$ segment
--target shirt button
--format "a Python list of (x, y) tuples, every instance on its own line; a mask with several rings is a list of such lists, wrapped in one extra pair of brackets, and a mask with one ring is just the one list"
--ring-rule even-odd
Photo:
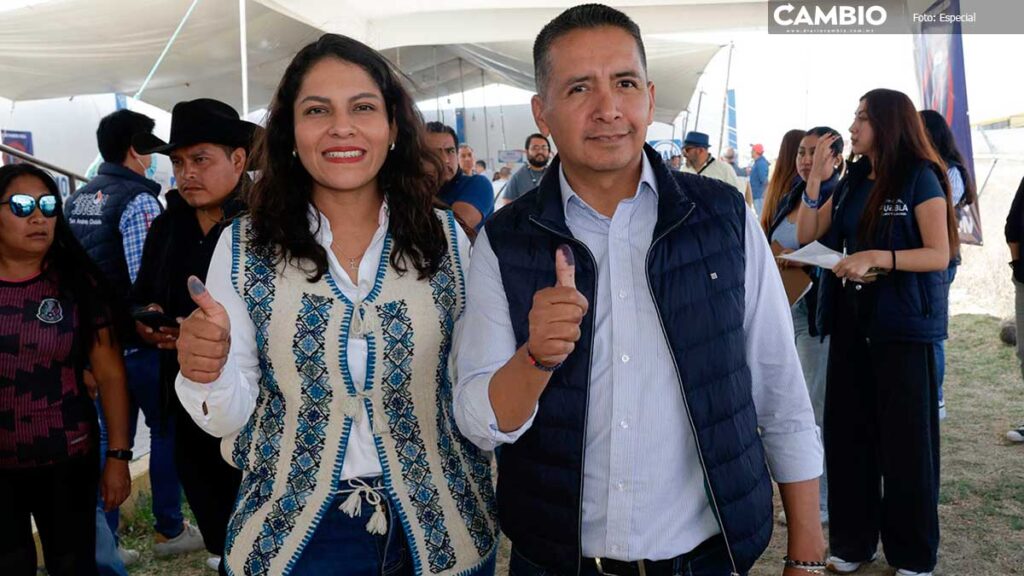
[(619, 424), (622, 429), (628, 429), (628, 424), (627, 420), (623, 419), (624, 420), (621, 420)]
[(616, 490), (622, 492), (625, 488), (625, 484), (622, 482), (618, 482), (615, 486)]
[(621, 299), (625, 299), (627, 295), (625, 291), (619, 291), (618, 296)]
[(629, 355), (623, 354), (621, 357), (621, 361), (624, 363), (628, 363), (630, 360), (630, 359)]

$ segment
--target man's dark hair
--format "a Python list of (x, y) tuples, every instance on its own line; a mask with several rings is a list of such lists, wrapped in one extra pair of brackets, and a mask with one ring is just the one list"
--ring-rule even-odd
[(543, 95), (547, 87), (548, 76), (550, 72), (550, 65), (548, 58), (551, 45), (561, 36), (578, 29), (591, 29), (606, 26), (618, 27), (631, 35), (636, 42), (644, 72), (648, 70), (645, 50), (638, 25), (625, 14), (613, 8), (600, 4), (583, 4), (568, 9), (547, 24), (538, 35), (533, 46), (533, 53), (535, 80), (538, 94)]
[(547, 137), (539, 133), (533, 133), (527, 137), (524, 145), (524, 149), (529, 150), (530, 145), (532, 140), (536, 139), (540, 139), (544, 141), (548, 146), (550, 150), (550, 142)]
[(459, 139), (457, 133), (452, 127), (437, 121), (426, 122), (426, 129), (427, 133), (447, 133), (452, 137), (455, 147), (459, 148)]
[(122, 109), (114, 112), (102, 118), (96, 132), (99, 151), (103, 159), (107, 162), (120, 164), (124, 161), (130, 147), (133, 137), (138, 134), (151, 133), (155, 126), (154, 120), (142, 114), (126, 109)]
[(487, 169), (487, 165), (485, 161), (483, 160), (476, 160), (475, 165), (480, 167), (486, 170)]

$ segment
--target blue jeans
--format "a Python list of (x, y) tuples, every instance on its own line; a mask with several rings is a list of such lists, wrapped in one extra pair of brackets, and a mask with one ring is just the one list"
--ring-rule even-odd
[(116, 539), (111, 531), (102, 508), (102, 502), (96, 511), (96, 560), (99, 576), (127, 576), (127, 571), (118, 553), (118, 547)]
[[(943, 387), (945, 371), (945, 341), (939, 341), (934, 344), (936, 371), (938, 382), (938, 396), (939, 416), (940, 420), (945, 419), (947, 414), (945, 401), (943, 391)], [(949, 279), (950, 285), (954, 281), (958, 266), (954, 266), (949, 269)]]
[[(164, 418), (161, 413), (160, 366), (159, 350), (144, 348), (124, 357), (130, 402), (129, 411), (129, 441), (133, 446), (140, 407), (150, 432), (150, 450), (149, 471), (152, 496), (152, 510), (156, 521), (154, 530), (169, 538), (177, 537), (184, 528), (182, 510), (182, 490), (177, 474), (174, 457), (174, 418)], [(105, 457), (107, 446), (107, 431), (101, 408), (97, 403), (100, 425), (101, 459)], [(119, 511), (115, 510), (107, 513), (107, 520), (112, 532), (116, 535), (119, 523)]]
[(753, 199), (753, 206), (755, 213), (759, 216), (761, 216), (763, 208), (764, 199), (763, 198), (757, 198)]
[[(338, 509), (349, 495), (341, 494), (334, 499), (290, 572), (290, 576), (317, 576), (342, 573), (348, 576), (410, 576), (415, 572), (404, 529), (393, 513), (394, 507), (387, 503), (388, 528), (386, 534), (378, 535), (367, 532), (366, 527), (374, 511), (373, 507), (363, 502), (361, 514), (353, 518)], [(494, 556), (473, 574), (481, 576), (492, 576), (494, 571)], [(240, 573), (236, 566), (234, 573)]]
[[(732, 565), (724, 541), (720, 536), (716, 536), (707, 543), (701, 545), (704, 549), (676, 560), (673, 572), (674, 576), (729, 576), (733, 574)], [(547, 569), (532, 562), (524, 556), (513, 545), (509, 566), (509, 576), (567, 576)], [(581, 567), (580, 576), (598, 576), (595, 564), (591, 561), (584, 560)]]
[[(808, 309), (805, 297), (790, 307), (794, 326), (796, 347), (811, 402), (816, 424), (824, 431), (824, 411), (829, 344), (829, 337), (810, 336), (808, 324)], [(828, 496), (827, 473), (823, 472), (819, 480), (819, 512), (823, 518), (828, 514)]]

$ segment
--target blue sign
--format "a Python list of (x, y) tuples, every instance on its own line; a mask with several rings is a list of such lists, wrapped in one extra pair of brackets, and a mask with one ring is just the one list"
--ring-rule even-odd
[(651, 140), (646, 142), (660, 154), (663, 160), (667, 163), (672, 156), (681, 156), (682, 144), (681, 139), (665, 139), (661, 140)]

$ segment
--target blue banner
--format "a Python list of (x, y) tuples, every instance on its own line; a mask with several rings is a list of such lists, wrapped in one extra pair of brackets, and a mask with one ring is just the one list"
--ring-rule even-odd
[[(967, 169), (976, 183), (964, 65), (961, 23), (955, 19), (944, 21), (938, 18), (933, 21), (921, 22), (915, 33), (915, 52), (922, 107), (940, 112), (950, 126), (958, 148), (964, 158)], [(960, 14), (960, 0), (936, 0), (923, 14)], [(961, 218), (961, 241), (980, 244), (982, 240), (980, 222), (966, 222)], [(966, 224), (971, 230), (963, 230)]]
[(735, 90), (730, 88), (727, 92), (727, 139), (728, 146), (736, 150), (738, 146), (737, 130), (736, 107)]

